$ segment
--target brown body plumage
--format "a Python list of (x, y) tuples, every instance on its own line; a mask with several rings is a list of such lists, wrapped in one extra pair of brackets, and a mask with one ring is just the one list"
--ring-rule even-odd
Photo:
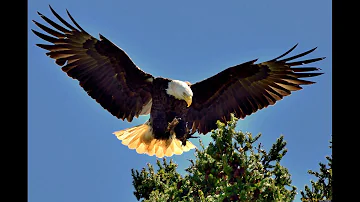
[(99, 40), (91, 36), (78, 25), (68, 12), (68, 15), (76, 28), (71, 25), (63, 19), (50, 7), (51, 11), (65, 27), (58, 24), (39, 13), (42, 18), (54, 28), (50, 28), (34, 21), (36, 25), (49, 34), (49, 36), (33, 30), (36, 35), (53, 44), (36, 44), (40, 47), (49, 51), (47, 55), (54, 59), (70, 77), (78, 80), (81, 87), (105, 109), (118, 118), (131, 122), (133, 118), (150, 113), (150, 119), (144, 124), (131, 128), (115, 132), (115, 134), (124, 144), (138, 152), (159, 157), (182, 153), (196, 147), (188, 140), (194, 133), (205, 134), (216, 128), (216, 120), (224, 122), (230, 119), (230, 113), (234, 113), (236, 117), (242, 118), (275, 103), (294, 91), (302, 89), (301, 85), (313, 84), (315, 82), (303, 80), (302, 78), (317, 76), (323, 73), (314, 72), (320, 69), (313, 67), (298, 67), (302, 65), (318, 61), (324, 58), (319, 58), (290, 62), (312, 52), (315, 48), (300, 54), (287, 58), (281, 59), (295, 49), (296, 45), (284, 54), (270, 61), (255, 64), (256, 60), (251, 61), (230, 67), (209, 78), (194, 84), (158, 77), (156, 78), (137, 67), (125, 52), (101, 35)]

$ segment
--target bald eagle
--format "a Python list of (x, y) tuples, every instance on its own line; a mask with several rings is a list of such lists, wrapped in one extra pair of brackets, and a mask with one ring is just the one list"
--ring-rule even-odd
[(322, 74), (314, 67), (298, 67), (302, 65), (318, 61), (325, 57), (298, 61), (291, 61), (313, 52), (315, 48), (297, 55), (282, 59), (295, 48), (297, 44), (285, 53), (271, 60), (256, 64), (257, 59), (230, 67), (209, 78), (193, 84), (183, 81), (159, 77), (155, 77), (139, 68), (124, 51), (100, 34), (100, 39), (96, 39), (81, 28), (67, 10), (70, 19), (76, 27), (70, 24), (57, 14), (50, 6), (51, 11), (64, 26), (58, 24), (38, 12), (41, 18), (53, 27), (51, 28), (33, 20), (36, 25), (51, 36), (32, 30), (36, 36), (52, 44), (35, 44), (39, 47), (49, 51), (45, 54), (54, 59), (57, 65), (61, 66), (63, 71), (70, 77), (79, 81), (80, 86), (105, 109), (117, 118), (131, 122), (134, 117), (150, 114), (150, 119), (143, 124), (130, 128), (115, 132), (116, 137), (125, 145), (139, 153), (159, 157), (177, 155), (196, 147), (189, 141), (194, 133), (205, 134), (216, 128), (217, 120), (226, 123), (232, 113), (238, 118), (242, 119), (258, 110), (274, 104), (293, 91), (302, 89), (301, 85), (316, 83), (301, 78), (318, 76)]

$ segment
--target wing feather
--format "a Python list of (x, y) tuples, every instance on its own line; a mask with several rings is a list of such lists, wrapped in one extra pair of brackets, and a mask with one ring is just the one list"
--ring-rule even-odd
[(44, 19), (44, 21), (45, 21), (58, 30), (66, 34), (71, 34), (71, 31), (54, 22), (39, 12), (37, 12), (40, 17)]
[(81, 87), (104, 108), (117, 118), (130, 121), (134, 118), (144, 114), (148, 114), (150, 111), (148, 103), (151, 103), (151, 94), (152, 84), (149, 79), (154, 77), (143, 71), (133, 63), (129, 56), (121, 49), (100, 34), (100, 41), (87, 33), (74, 19), (66, 9), (66, 11), (71, 21), (77, 27), (74, 27), (53, 10), (50, 5), (50, 10), (54, 15), (65, 27), (58, 24), (48, 18), (39, 12), (38, 13), (43, 20), (52, 27), (49, 27), (35, 21), (32, 22), (49, 35), (33, 30), (32, 30), (36, 36), (52, 44), (35, 44), (48, 51), (47, 55), (51, 58), (55, 59), (55, 61), (69, 77), (78, 80)]
[(321, 69), (314, 67), (297, 67), (297, 66), (322, 60), (325, 57), (291, 62), (291, 60), (300, 58), (314, 51), (316, 48), (304, 52), (284, 59), (281, 59), (296, 48), (297, 44), (280, 56), (266, 62), (255, 64), (255, 60), (251, 61), (228, 68), (213, 76), (190, 86), (194, 94), (192, 104), (187, 114), (187, 118), (192, 127), (192, 132), (197, 132), (205, 134), (211, 130), (216, 128), (216, 120), (224, 122), (230, 118), (230, 113), (234, 113), (237, 118), (244, 118), (253, 113), (270, 105), (274, 105), (278, 101), (291, 94), (292, 91), (302, 90), (301, 85), (308, 85), (316, 82), (303, 80), (300, 78), (312, 77), (321, 75), (322, 73), (314, 72)]

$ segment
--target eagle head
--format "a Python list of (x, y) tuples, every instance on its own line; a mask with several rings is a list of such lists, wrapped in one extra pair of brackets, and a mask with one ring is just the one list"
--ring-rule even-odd
[(191, 89), (187, 83), (182, 81), (176, 80), (171, 80), (169, 83), (168, 87), (166, 90), (167, 94), (174, 96), (177, 99), (186, 101), (188, 107), (191, 105), (192, 101), (193, 93)]

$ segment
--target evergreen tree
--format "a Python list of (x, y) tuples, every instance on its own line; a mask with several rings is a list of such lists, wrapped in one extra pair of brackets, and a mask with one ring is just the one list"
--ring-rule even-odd
[[(310, 189), (306, 184), (305, 188), (305, 192), (301, 190), (300, 192), (302, 196), (301, 200), (304, 201), (313, 201), (315, 202), (319, 201), (332, 200), (332, 154), (330, 157), (326, 155), (326, 159), (328, 160), (327, 166), (323, 163), (319, 163), (320, 167), (320, 171), (319, 172), (315, 172), (311, 170), (308, 171), (309, 174), (313, 175), (317, 178), (318, 178), (316, 182), (312, 180), (310, 181), (311, 183), (312, 188)], [(328, 147), (332, 148), (331, 144), (333, 143), (330, 140), (330, 146)]]
[(139, 172), (132, 169), (133, 184), (135, 188), (134, 194), (138, 200), (142, 199), (144, 202), (165, 201), (225, 201), (293, 201), (296, 194), (296, 187), (291, 184), (290, 175), (285, 167), (281, 166), (280, 162), (287, 151), (285, 148), (286, 144), (281, 135), (269, 151), (265, 151), (260, 143), (254, 144), (262, 136), (260, 134), (253, 137), (251, 133), (236, 132), (235, 130), (237, 119), (232, 115), (230, 120), (227, 125), (217, 121), (218, 129), (212, 131), (211, 137), (215, 141), (209, 145), (206, 149), (200, 140), (201, 149), (195, 149), (196, 161), (190, 160), (191, 164), (186, 170), (187, 174), (183, 176), (176, 172), (177, 165), (170, 160), (169, 163), (164, 157), (162, 163), (157, 159), (157, 171), (155, 172), (154, 167), (150, 164)]

